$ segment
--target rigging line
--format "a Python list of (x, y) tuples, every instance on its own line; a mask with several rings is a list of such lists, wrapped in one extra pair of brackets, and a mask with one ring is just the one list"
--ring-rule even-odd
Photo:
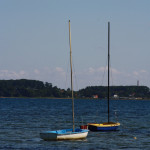
[(72, 57), (73, 70), (74, 74), (75, 84), (78, 92), (79, 89), (78, 86), (77, 78), (75, 70), (75, 67), (74, 62)]
[(70, 62), (69, 64), (69, 59), (68, 57), (68, 61), (67, 65), (68, 63), (67, 67), (68, 65), (67, 69), (65, 82), (65, 89), (68, 89), (69, 86), (66, 85), (68, 85), (68, 81), (67, 83), (68, 79), (67, 81), (70, 71), (69, 73)]
[(110, 62), (110, 66), (111, 76), (111, 80), (113, 86), (113, 74), (111, 64), (111, 59)]
[(106, 63), (105, 68), (103, 73), (101, 86), (103, 86), (104, 79), (106, 71), (107, 65), (107, 60), (106, 58)]

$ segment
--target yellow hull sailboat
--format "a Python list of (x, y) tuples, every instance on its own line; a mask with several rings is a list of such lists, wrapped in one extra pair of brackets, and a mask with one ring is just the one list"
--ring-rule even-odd
[(108, 102), (108, 122), (98, 124), (96, 123), (88, 123), (88, 129), (91, 131), (113, 131), (117, 130), (120, 125), (120, 123), (118, 122), (110, 122), (109, 115), (109, 96), (110, 98), (109, 93), (109, 88), (110, 90), (109, 85), (109, 70), (110, 56), (110, 22), (108, 22), (108, 98), (107, 96)]

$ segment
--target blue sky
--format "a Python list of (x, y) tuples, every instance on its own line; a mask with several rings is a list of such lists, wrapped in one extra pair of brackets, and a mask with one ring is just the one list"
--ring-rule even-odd
[(0, 79), (22, 79), (22, 78), (39, 80), (51, 83), (55, 86), (66, 89), (70, 86), (69, 57), (69, 31), (68, 20), (71, 19), (72, 50), (73, 58), (75, 90), (77, 90), (89, 86), (106, 85), (107, 81), (106, 71), (107, 59), (107, 32), (108, 21), (110, 21), (110, 40), (111, 62), (111, 85), (136, 85), (138, 79), (140, 84), (150, 87), (150, 66), (149, 68), (150, 60), (149, 58), (150, 54), (150, 10), (149, 8), (150, 4), (149, 0), (99, 0), (19, 0), (0, 0), (0, 53)]

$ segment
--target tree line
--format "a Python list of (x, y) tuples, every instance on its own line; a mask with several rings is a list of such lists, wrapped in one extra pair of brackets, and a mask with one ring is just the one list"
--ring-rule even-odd
[(68, 93), (67, 92), (67, 91), (57, 88), (57, 86), (52, 86), (52, 84), (51, 83), (34, 80), (21, 79), (19, 80), (0, 80), (0, 97), (59, 97), (65, 97), (70, 94)]
[[(37, 80), (19, 79), (21, 80), (0, 80), (0, 97), (49, 97), (62, 98), (66, 98), (71, 97), (71, 92), (69, 88), (67, 90), (58, 88), (57, 86), (53, 86), (51, 83), (39, 81)], [(111, 86), (110, 89), (110, 96), (113, 97), (114, 95), (118, 95), (120, 97), (135, 97), (150, 98), (150, 89), (146, 86)], [(74, 92), (74, 97), (77, 98), (91, 98), (95, 95), (99, 96), (97, 97), (99, 98), (103, 98), (107, 97), (107, 86), (91, 86), (84, 88)]]
[[(115, 95), (117, 95), (117, 97), (124, 98), (150, 98), (150, 89), (146, 86), (110, 86), (110, 97), (114, 98)], [(99, 98), (106, 98), (108, 94), (108, 89), (107, 91), (108, 87), (106, 86), (90, 86), (83, 89), (79, 90), (79, 92), (78, 92), (82, 98), (83, 96), (88, 97), (92, 97), (94, 95), (98, 95)]]

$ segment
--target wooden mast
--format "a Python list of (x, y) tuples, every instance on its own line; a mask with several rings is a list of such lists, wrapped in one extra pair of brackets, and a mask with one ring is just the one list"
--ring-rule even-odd
[(69, 36), (70, 50), (70, 62), (71, 76), (71, 84), (72, 98), (72, 113), (73, 127), (73, 133), (75, 128), (74, 119), (74, 101), (73, 88), (73, 82), (72, 73), (73, 75), (72, 70), (72, 55), (71, 42), (71, 36), (70, 23), (70, 19), (69, 22)]
[(110, 57), (110, 22), (108, 22), (108, 124), (109, 122), (109, 96), (110, 98), (109, 91), (110, 91), (109, 84), (109, 71)]

